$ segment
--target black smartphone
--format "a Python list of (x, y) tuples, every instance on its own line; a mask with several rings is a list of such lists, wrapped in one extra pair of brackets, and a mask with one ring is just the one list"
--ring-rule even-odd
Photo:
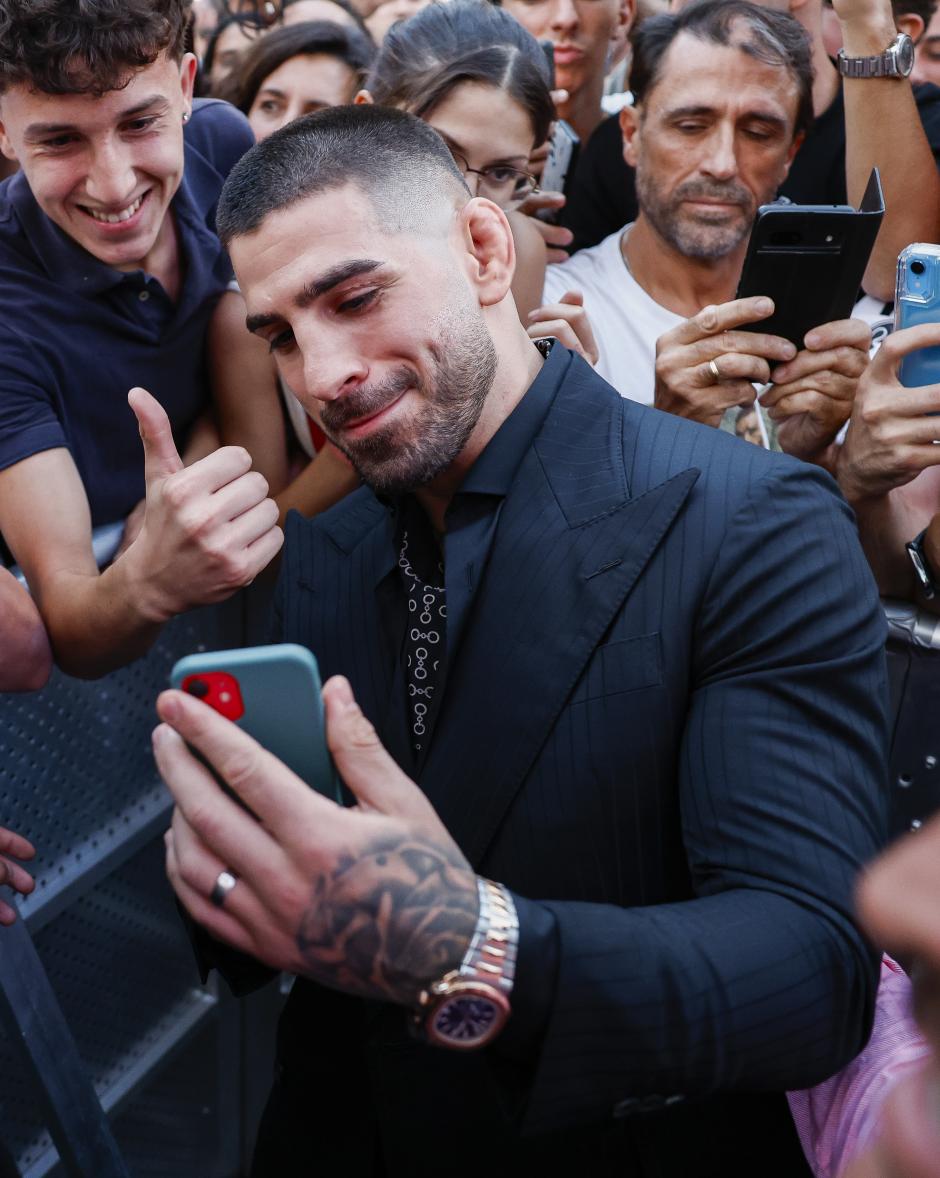
[(827, 322), (848, 318), (860, 293), (862, 280), (885, 211), (880, 182), (876, 168), (872, 175), (865, 198), (858, 210), (848, 205), (798, 205), (781, 202), (760, 207), (752, 230), (736, 297), (769, 296), (775, 303), (773, 316), (754, 324), (743, 325), (741, 329), (777, 335), (789, 340), (801, 350), (806, 333)]
[[(566, 184), (574, 169), (580, 145), (580, 140), (577, 134), (569, 124), (563, 120), (556, 120), (549, 144), (549, 152), (539, 182), (539, 188), (544, 192), (564, 192)], [(540, 219), (551, 222), (557, 216), (557, 210), (543, 209), (536, 214)]]

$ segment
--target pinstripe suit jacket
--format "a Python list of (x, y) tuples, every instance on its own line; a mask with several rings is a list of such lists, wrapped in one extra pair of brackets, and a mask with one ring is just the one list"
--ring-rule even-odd
[[(476, 870), (512, 888), (528, 938), (515, 1001), (541, 1007), (539, 1031), (531, 1040), (466, 1058), (409, 1042), (400, 1009), (374, 1008), (298, 981), (281, 1024), (281, 1076), (259, 1148), (258, 1174), (449, 1174), (792, 1175), (804, 1172), (779, 1092), (815, 1083), (847, 1062), (866, 1041), (877, 978), (876, 961), (851, 921), (852, 878), (882, 842), (886, 739), (883, 627), (875, 590), (848, 510), (822, 472), (711, 430), (624, 401), (580, 360), (564, 352), (565, 377), (504, 504), (489, 560), (446, 690), (420, 783)], [(326, 675), (342, 671), (388, 746), (400, 749), (403, 736), (386, 728), (397, 663), (376, 602), (396, 560), (392, 521), (369, 490), (363, 488), (324, 517), (290, 523), (279, 598), (281, 638), (310, 646)], [(377, 1126), (384, 1163), (374, 1164), (368, 1122)]]

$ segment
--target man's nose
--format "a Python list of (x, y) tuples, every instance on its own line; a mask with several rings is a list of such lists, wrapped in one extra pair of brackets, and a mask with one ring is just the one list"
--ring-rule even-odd
[(559, 31), (569, 31), (577, 26), (579, 20), (575, 0), (554, 0), (551, 15), (551, 29)]
[(706, 145), (706, 149), (700, 166), (703, 172), (716, 179), (727, 180), (734, 177), (738, 170), (734, 130), (730, 127), (716, 127)]
[(136, 174), (132, 163), (130, 151), (114, 140), (96, 146), (91, 166), (84, 185), (86, 195), (102, 206), (107, 206), (113, 211), (119, 211), (129, 199), (133, 198), (137, 183)]
[(330, 341), (319, 337), (314, 341), (309, 335), (306, 339), (298, 335), (298, 341), (303, 357), (303, 390), (309, 398), (321, 404), (328, 404), (341, 398), (364, 383), (369, 376), (369, 364), (359, 349), (349, 343)]

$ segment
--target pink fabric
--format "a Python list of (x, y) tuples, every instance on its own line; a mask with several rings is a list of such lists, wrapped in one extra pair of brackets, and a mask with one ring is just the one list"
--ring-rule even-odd
[(805, 1155), (817, 1178), (838, 1178), (851, 1161), (873, 1144), (878, 1137), (881, 1109), (886, 1098), (897, 1083), (919, 1068), (930, 1051), (913, 1018), (911, 982), (897, 963), (885, 955), (882, 961), (874, 1024), (870, 1041), (861, 1054), (844, 1069), (828, 1080), (812, 1088), (788, 1093), (789, 1104)]

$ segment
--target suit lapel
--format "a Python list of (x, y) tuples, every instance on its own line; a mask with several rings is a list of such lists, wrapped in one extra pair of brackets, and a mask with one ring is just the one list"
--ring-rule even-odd
[(680, 509), (700, 472), (692, 468), (638, 497), (630, 498), (626, 483), (621, 432), (622, 408), (603, 386), (594, 406), (583, 393), (595, 391), (589, 382), (574, 407), (581, 430), (572, 444), (571, 398), (560, 393), (536, 444), (526, 457), (503, 508), (490, 561), (448, 683), (421, 785), (472, 864), (478, 864), (588, 660)]

